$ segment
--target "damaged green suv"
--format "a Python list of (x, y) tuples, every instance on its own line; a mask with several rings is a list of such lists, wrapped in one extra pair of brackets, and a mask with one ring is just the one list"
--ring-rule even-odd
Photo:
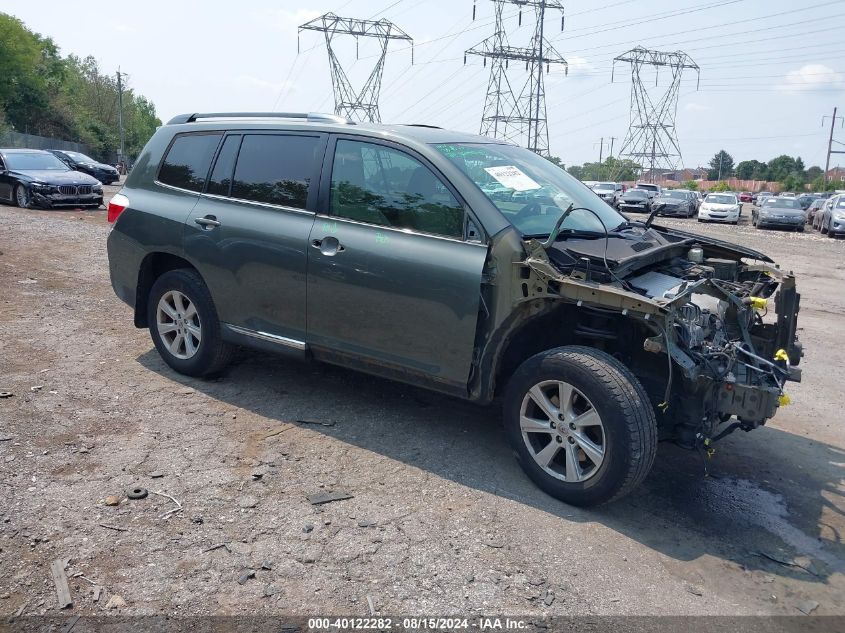
[(764, 253), (674, 230), (626, 218), (557, 166), (530, 151), (496, 140), (423, 126), (357, 124), (330, 115), (212, 113), (179, 116), (155, 132), (108, 212), (114, 227), (108, 240), (111, 281), (116, 294), (134, 309), (134, 325), (148, 328), (161, 357), (176, 371), (192, 376), (209, 376), (224, 368), (235, 345), (307, 357), (410, 383), (483, 404), (501, 399), (507, 436), (525, 472), (547, 493), (575, 505), (592, 505), (624, 496), (640, 483), (652, 467), (658, 439), (670, 439), (690, 449), (702, 449), (736, 429), (752, 430), (776, 414), (787, 381), (800, 379), (801, 348), (795, 337), (799, 300), (793, 275), (782, 273)]

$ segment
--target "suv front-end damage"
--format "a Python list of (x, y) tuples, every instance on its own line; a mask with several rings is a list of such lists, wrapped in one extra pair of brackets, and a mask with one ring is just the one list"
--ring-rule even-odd
[[(765, 255), (718, 241), (663, 229), (631, 227), (625, 235), (614, 238), (613, 259), (609, 262), (606, 239), (588, 241), (564, 240), (551, 247), (535, 240), (526, 240), (527, 258), (515, 265), (515, 302), (557, 299), (569, 304), (573, 330), (592, 340), (591, 344), (615, 355), (626, 364), (647, 388), (656, 412), (661, 436), (688, 448), (703, 448), (738, 428), (748, 431), (766, 423), (788, 399), (784, 391), (787, 380), (800, 381), (799, 363), (803, 352), (796, 336), (799, 301), (794, 275), (781, 272)], [(625, 337), (613, 337), (613, 330), (625, 330)], [(605, 327), (594, 326), (596, 316)], [(733, 418), (733, 423), (719, 428)]]

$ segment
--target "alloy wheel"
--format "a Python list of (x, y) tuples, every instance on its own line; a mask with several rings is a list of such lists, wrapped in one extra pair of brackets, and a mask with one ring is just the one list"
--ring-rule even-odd
[(25, 209), (28, 205), (28, 195), (26, 189), (22, 186), (18, 186), (16, 189), (16, 201), (18, 206)]
[(553, 380), (537, 383), (524, 395), (520, 410), (520, 427), (523, 440), (535, 462), (548, 474), (567, 483), (585, 482), (597, 473), (604, 459), (606, 448), (606, 440), (602, 420), (596, 409), (584, 394), (567, 382)]
[(202, 339), (202, 326), (194, 303), (184, 294), (176, 290), (172, 290), (165, 293), (159, 301), (156, 312), (156, 321), (158, 333), (168, 350), (174, 357), (184, 360), (190, 359), (196, 354)]

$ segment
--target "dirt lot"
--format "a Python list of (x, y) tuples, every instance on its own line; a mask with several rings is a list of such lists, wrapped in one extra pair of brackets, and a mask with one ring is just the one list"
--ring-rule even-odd
[[(0, 206), (0, 388), (15, 395), (0, 402), (0, 615), (55, 613), (57, 601), (49, 566), (54, 559), (67, 559), (74, 613), (101, 613), (113, 596), (122, 596), (129, 614), (369, 614), (368, 596), (378, 614), (452, 614), (845, 614), (845, 498), (845, 434), (841, 410), (845, 357), (841, 333), (845, 303), (845, 239), (751, 229), (746, 212), (740, 227), (701, 225), (689, 220), (665, 220), (763, 250), (797, 273), (803, 297), (800, 323), (805, 347), (804, 382), (791, 388), (792, 403), (762, 430), (735, 434), (719, 445), (706, 479), (700, 456), (661, 444), (656, 468), (636, 494), (614, 505), (587, 511), (566, 506), (540, 493), (519, 470), (503, 440), (498, 412), (328, 366), (302, 364), (271, 356), (243, 354), (223, 378), (209, 383), (176, 375), (159, 360), (146, 331), (133, 329), (129, 309), (114, 297), (107, 277), (105, 211), (29, 211)], [(352, 494), (350, 499), (313, 507), (305, 495), (332, 490)], [(136, 485), (172, 496), (183, 507), (163, 495), (128, 501), (123, 492)], [(104, 505), (109, 494), (124, 497), (118, 506)], [(96, 603), (93, 584), (104, 589)]]

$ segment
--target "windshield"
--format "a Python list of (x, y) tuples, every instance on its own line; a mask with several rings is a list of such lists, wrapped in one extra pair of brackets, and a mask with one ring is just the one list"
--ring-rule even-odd
[(606, 190), (615, 191), (616, 186), (615, 183), (599, 183), (591, 187), (595, 190)]
[(68, 166), (55, 156), (46, 152), (42, 153), (38, 152), (21, 152), (19, 153), (14, 152), (6, 154), (6, 160), (8, 168), (12, 170), (45, 170), (68, 171)]
[(659, 197), (663, 198), (686, 199), (688, 194), (684, 192), (678, 191), (667, 191), (669, 192), (664, 191)]
[(89, 157), (83, 154), (77, 152), (69, 151), (64, 151), (64, 153), (75, 161), (81, 163), (96, 163), (96, 161)]
[(801, 208), (800, 204), (797, 199), (791, 198), (785, 198), (779, 197), (777, 198), (771, 198), (766, 201), (764, 205), (766, 207), (783, 208), (796, 209), (800, 210)]
[(735, 197), (731, 195), (719, 195), (711, 194), (706, 197), (705, 202), (713, 204), (737, 204), (737, 201)]
[[(562, 233), (568, 230), (604, 233), (621, 225), (626, 221), (622, 215), (596, 197), (590, 189), (556, 165), (526, 149), (509, 145), (463, 143), (459, 144), (436, 144), (435, 148), (472, 180), (499, 210), (524, 236), (548, 236), (563, 212), (572, 204), (575, 208), (561, 225)], [(495, 195), (490, 192), (495, 187), (503, 192)], [(578, 207), (590, 209), (592, 213)]]
[(648, 194), (646, 191), (638, 189), (632, 189), (625, 193), (625, 198), (648, 198)]

